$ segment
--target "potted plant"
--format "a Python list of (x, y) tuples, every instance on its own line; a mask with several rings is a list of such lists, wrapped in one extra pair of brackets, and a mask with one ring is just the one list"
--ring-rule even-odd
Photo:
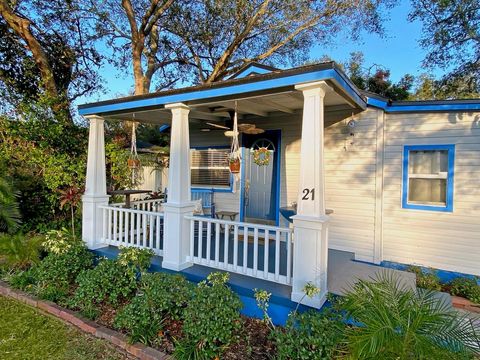
[(239, 154), (235, 153), (230, 153), (228, 157), (229, 168), (231, 173), (236, 174), (240, 172), (240, 158)]
[(140, 160), (138, 159), (133, 158), (129, 158), (127, 161), (128, 167), (132, 169), (135, 169), (140, 167)]

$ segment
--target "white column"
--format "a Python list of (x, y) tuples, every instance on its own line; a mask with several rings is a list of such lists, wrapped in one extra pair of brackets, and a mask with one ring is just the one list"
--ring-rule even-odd
[(108, 205), (109, 197), (106, 192), (106, 178), (105, 157), (104, 134), (104, 119), (98, 116), (89, 116), (86, 118), (90, 121), (88, 148), (87, 169), (85, 191), (82, 197), (82, 237), (89, 249), (93, 249), (105, 246), (102, 241), (103, 219), (103, 213), (99, 206), (104, 205)]
[[(291, 299), (298, 302), (303, 298), (302, 303), (319, 309), (326, 300), (327, 290), (328, 229), (328, 218), (325, 214), (324, 149), (324, 99), (326, 92), (332, 90), (325, 82), (321, 81), (307, 84), (297, 85), (296, 89), (303, 92), (304, 102), (302, 127), (300, 173), (297, 215), (293, 216), (294, 238), (293, 285)], [(309, 281), (320, 289), (320, 294), (311, 299), (304, 296), (303, 288)]]
[(190, 221), (185, 219), (185, 215), (192, 215), (194, 207), (191, 201), (190, 149), (189, 134), (189, 119), (188, 121), (189, 108), (185, 104), (179, 103), (166, 105), (166, 109), (171, 109), (172, 115), (171, 137), (170, 144), (170, 156), (168, 176), (168, 189), (167, 202), (164, 206), (165, 215), (164, 252), (162, 267), (168, 269), (179, 271), (193, 265), (186, 260), (189, 255), (190, 243)]

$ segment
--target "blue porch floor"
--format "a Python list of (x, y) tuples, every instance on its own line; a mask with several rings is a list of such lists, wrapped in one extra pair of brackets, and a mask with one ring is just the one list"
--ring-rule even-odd
[[(261, 318), (262, 314), (256, 305), (253, 289), (257, 288), (265, 290), (272, 294), (269, 309), (269, 313), (275, 323), (283, 325), (291, 311), (298, 305), (290, 300), (291, 287), (235, 273), (230, 273), (229, 285), (240, 297), (244, 305), (241, 313), (247, 316)], [(395, 273), (406, 286), (415, 287), (415, 275), (403, 271), (387, 269), (371, 264), (356, 262), (352, 253), (334, 250), (329, 250), (328, 279), (328, 286), (329, 292), (339, 295), (343, 295), (354, 282), (359, 279), (368, 279), (374, 277), (378, 272), (387, 271)], [(222, 271), (199, 265), (194, 265), (180, 272), (189, 280), (197, 283), (203, 280), (213, 271)], [(95, 250), (96, 254), (110, 258), (115, 258), (120, 250), (113, 245)], [(152, 260), (150, 271), (159, 272), (175, 273), (176, 272), (161, 267), (162, 257), (155, 256)], [(282, 265), (281, 273), (285, 273), (285, 264)], [(300, 310), (309, 309), (301, 305)], [(249, 246), (247, 251), (254, 251)]]

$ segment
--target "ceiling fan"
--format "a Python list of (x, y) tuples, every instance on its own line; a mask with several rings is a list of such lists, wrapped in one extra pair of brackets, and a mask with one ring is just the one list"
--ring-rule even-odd
[[(243, 123), (238, 125), (238, 129), (239, 133), (252, 134), (254, 135), (263, 133), (266, 131), (260, 128), (257, 128), (255, 124)], [(234, 132), (230, 126), (222, 125), (210, 122), (205, 123), (212, 128), (205, 128), (201, 129), (202, 131), (221, 130), (226, 130), (224, 132), (225, 136), (230, 137), (234, 137)], [(234, 113), (233, 111), (229, 111), (230, 118), (230, 122), (233, 122)]]

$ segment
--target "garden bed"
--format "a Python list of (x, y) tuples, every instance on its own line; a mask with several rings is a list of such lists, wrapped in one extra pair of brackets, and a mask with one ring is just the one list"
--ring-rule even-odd
[[(109, 341), (133, 355), (145, 359), (164, 358), (171, 355), (174, 359), (224, 359), (228, 360), (297, 359), (325, 359), (338, 357), (365, 358), (390, 358), (392, 354), (407, 351), (417, 358), (422, 358), (424, 354), (437, 354), (441, 359), (480, 353), (479, 325), (468, 321), (458, 313), (438, 305), (432, 292), (420, 293), (402, 287), (399, 281), (392, 278), (380, 278), (375, 281), (359, 281), (345, 297), (332, 301), (332, 307), (320, 311), (312, 310), (302, 313), (295, 309), (290, 315), (285, 327), (274, 326), (269, 314), (269, 302), (271, 294), (261, 289), (254, 289), (255, 299), (264, 319), (252, 319), (239, 315), (243, 306), (239, 296), (227, 286), (229, 274), (218, 272), (209, 274), (205, 280), (197, 284), (188, 281), (181, 274), (147, 273), (153, 254), (148, 249), (123, 248), (116, 259), (95, 258), (82, 242), (61, 231), (54, 231), (48, 235), (37, 252), (38, 259), (18, 260), (18, 256), (4, 255), (3, 276), (11, 287), (25, 291), (31, 295), (4, 286), (4, 293), (59, 317), (93, 335)], [(304, 288), (305, 297), (315, 296), (320, 290), (308, 282)], [(447, 342), (438, 336), (446, 324), (453, 327)], [(388, 332), (389, 336), (373, 337), (379, 325)], [(439, 341), (417, 342), (420, 336), (428, 336)], [(422, 326), (410, 328), (417, 320)]]

